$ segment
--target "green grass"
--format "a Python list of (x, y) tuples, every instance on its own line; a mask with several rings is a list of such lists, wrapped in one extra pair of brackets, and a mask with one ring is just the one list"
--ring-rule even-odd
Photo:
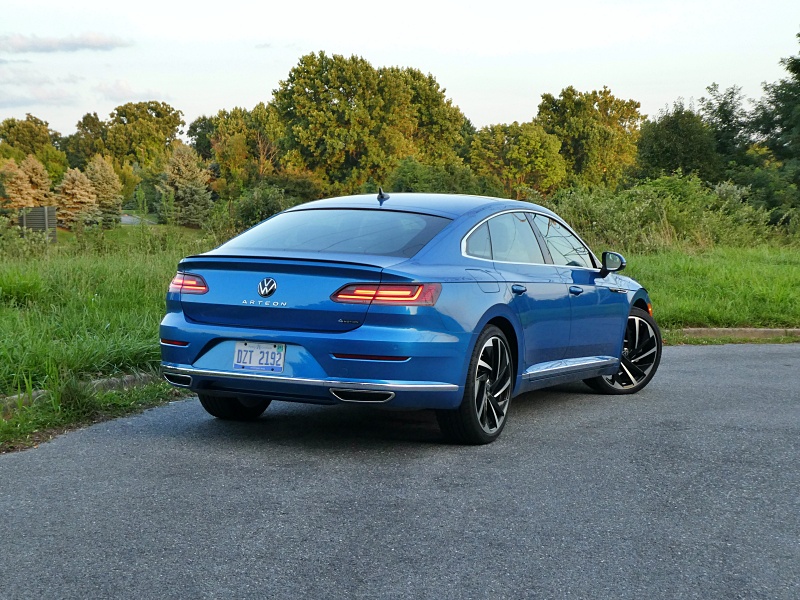
[(662, 329), (673, 329), (687, 327), (765, 327), (800, 328), (800, 251), (766, 246), (753, 248), (717, 248), (702, 252), (671, 251), (641, 256), (629, 256), (625, 274), (634, 277), (649, 290), (653, 303), (655, 316)]

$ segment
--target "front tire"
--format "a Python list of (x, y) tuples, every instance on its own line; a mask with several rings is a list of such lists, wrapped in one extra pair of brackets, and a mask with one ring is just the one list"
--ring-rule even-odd
[(270, 399), (242, 400), (237, 398), (216, 396), (205, 394), (197, 394), (201, 404), (206, 411), (213, 416), (224, 420), (247, 421), (254, 420), (261, 416), (271, 403)]
[(646, 386), (654, 376), (660, 363), (663, 345), (660, 331), (653, 317), (647, 312), (638, 308), (632, 308), (627, 322), (619, 371), (613, 375), (596, 377), (583, 381), (593, 389), (601, 393), (618, 395), (636, 393)]
[(469, 366), (464, 395), (460, 408), (453, 410), (436, 410), (437, 419), (443, 434), (450, 441), (465, 444), (487, 444), (497, 439), (505, 426), (508, 409), (515, 379), (514, 364), (506, 337), (500, 329), (494, 326), (488, 326), (483, 330), (478, 338)]

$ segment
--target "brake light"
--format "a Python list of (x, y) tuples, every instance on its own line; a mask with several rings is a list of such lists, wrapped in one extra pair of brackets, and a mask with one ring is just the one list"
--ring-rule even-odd
[(197, 294), (203, 294), (208, 293), (209, 289), (205, 281), (201, 276), (187, 273), (178, 272), (171, 282), (169, 288), (169, 292), (174, 293)]
[(332, 301), (343, 303), (395, 305), (410, 306), (434, 306), (441, 292), (441, 284), (435, 283), (426, 283), (424, 284), (349, 284), (340, 289), (331, 296)]

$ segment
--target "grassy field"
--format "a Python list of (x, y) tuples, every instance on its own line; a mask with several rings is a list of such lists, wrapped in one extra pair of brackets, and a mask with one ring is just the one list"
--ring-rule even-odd
[(800, 327), (800, 252), (791, 249), (768, 247), (750, 248), (717, 248), (703, 252), (672, 251), (640, 256), (630, 256), (625, 274), (635, 278), (647, 288), (652, 297), (656, 319), (663, 329), (673, 329), (687, 327), (769, 327), (792, 328)]
[[(132, 372), (156, 372), (159, 360), (158, 325), (163, 315), (165, 291), (181, 256), (202, 251), (211, 245), (198, 232), (162, 227), (134, 226), (76, 237), (60, 233), (59, 244), (37, 256), (21, 258), (6, 255), (0, 263), (0, 397), (46, 389), (49, 393), (29, 407), (23, 400), (7, 408), (0, 422), (0, 449), (35, 443), (52, 430), (124, 413), (174, 396), (165, 384), (155, 384), (133, 393), (93, 393), (82, 382)], [(800, 327), (800, 254), (792, 250), (764, 247), (739, 249), (719, 248), (700, 253), (671, 251), (639, 256), (628, 256), (628, 273), (647, 287), (653, 299), (656, 318), (664, 330), (690, 326), (737, 327)]]

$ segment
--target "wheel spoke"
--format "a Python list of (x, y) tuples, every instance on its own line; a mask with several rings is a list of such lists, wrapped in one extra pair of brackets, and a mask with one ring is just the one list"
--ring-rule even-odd
[(626, 357), (622, 357), (621, 361), (621, 365), (622, 369), (626, 372), (631, 379), (634, 384), (646, 377), (646, 375), (648, 374)]

